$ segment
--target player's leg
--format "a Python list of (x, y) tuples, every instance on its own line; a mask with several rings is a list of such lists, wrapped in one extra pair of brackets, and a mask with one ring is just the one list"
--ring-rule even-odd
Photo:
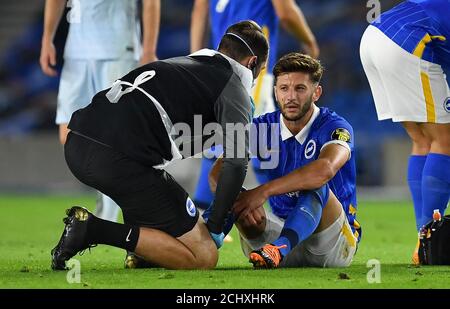
[(438, 123), (426, 123), (421, 125), (425, 133), (431, 140), (430, 152), (427, 157), (423, 171), (422, 182), (422, 194), (423, 198), (422, 219), (422, 226), (432, 219), (434, 209), (438, 209), (443, 216), (448, 204), (450, 193), (450, 165), (450, 123), (436, 124)]
[(214, 198), (213, 194), (210, 189), (208, 179), (209, 173), (215, 161), (215, 158), (202, 158), (201, 163), (200, 174), (197, 183), (193, 201), (195, 205), (199, 208), (204, 210), (208, 209), (210, 205)]
[[(62, 145), (65, 144), (69, 130), (67, 126), (73, 113), (77, 110), (85, 107), (91, 102), (92, 98), (97, 92), (107, 88), (110, 83), (104, 82), (101, 86), (99, 83), (100, 76), (110, 76), (111, 74), (104, 73), (104, 68), (109, 66), (100, 63), (106, 63), (109, 61), (95, 61), (66, 59), (62, 72), (58, 95), (58, 103), (56, 121), (59, 126), (59, 138)], [(97, 214), (101, 218), (112, 221), (116, 221), (119, 208), (110, 198), (99, 193), (98, 205), (100, 210)], [(111, 77), (103, 77), (104, 80), (108, 80), (115, 81)]]
[[(70, 169), (79, 180), (113, 197), (121, 206), (126, 224), (120, 224), (100, 219), (80, 207), (73, 207), (68, 213), (68, 218), (65, 219), (66, 227), (59, 243), (52, 251), (52, 264), (55, 269), (62, 269), (66, 261), (78, 252), (96, 244), (106, 244), (125, 249), (136, 253), (155, 265), (173, 268), (212, 268), (217, 261), (217, 250), (204, 224), (198, 221), (198, 212), (184, 189), (166, 172), (144, 166), (109, 148), (72, 133), (69, 134), (65, 149), (66, 160)], [(180, 259), (186, 260), (179, 265)]]
[(95, 214), (98, 217), (109, 221), (116, 222), (117, 220), (120, 209), (118, 205), (108, 196), (100, 192), (97, 192), (97, 196)]
[(283, 258), (288, 255), (291, 250), (304, 240), (308, 238), (315, 230), (319, 231), (325, 228), (337, 218), (330, 218), (334, 213), (327, 214), (321, 221), (324, 205), (330, 205), (329, 200), (330, 190), (328, 184), (324, 186), (316, 190), (302, 193), (295, 207), (288, 216), (285, 221), (279, 237), (271, 243), (266, 245), (261, 248), (254, 251), (250, 254), (250, 259), (255, 267), (270, 268), (278, 267)]
[(104, 244), (124, 249), (128, 251), (135, 252), (146, 260), (157, 266), (173, 269), (189, 269), (212, 268), (216, 265), (218, 257), (217, 250), (201, 218), (190, 231), (177, 238), (157, 229), (147, 228), (126, 224), (120, 224), (98, 218), (84, 208), (76, 206), (68, 210), (65, 220), (66, 225), (62, 237), (58, 244), (52, 251), (52, 268), (56, 270), (66, 269), (65, 262), (79, 252), (98, 244)]
[[(132, 59), (120, 59), (104, 60), (94, 60), (90, 61), (89, 73), (91, 77), (94, 90), (94, 94), (110, 87), (115, 80), (121, 77), (137, 67), (138, 63), (136, 60)], [(98, 197), (96, 203), (95, 215), (103, 219), (115, 222), (117, 221), (120, 208), (110, 197), (99, 192), (98, 193)]]
[(223, 149), (221, 145), (218, 145), (204, 151), (205, 155), (202, 159), (200, 173), (197, 183), (196, 189), (193, 200), (194, 204), (199, 208), (203, 210), (207, 210), (213, 201), (214, 197), (209, 185), (209, 174), (213, 165), (217, 158), (221, 156)]
[(417, 123), (409, 122), (403, 122), (402, 124), (406, 131), (412, 142), (412, 148), (408, 163), (407, 179), (409, 188), (412, 196), (416, 222), (416, 228), (418, 232), (421, 226), (422, 206), (422, 174), (426, 159), (430, 149), (430, 140), (425, 135), (421, 128)]
[(202, 219), (200, 217), (194, 228), (176, 239), (170, 235), (159, 230), (146, 228), (141, 228), (139, 240), (134, 251), (148, 261), (161, 267), (172, 269), (210, 269), (216, 266), (218, 258), (218, 254), (217, 249)]
[[(433, 100), (430, 95), (436, 79), (430, 73), (437, 72), (435, 64), (428, 63), (416, 56), (406, 52), (373, 26), (369, 26), (361, 41), (361, 60), (370, 84), (376, 107), (379, 120), (391, 118), (395, 122), (402, 122), (413, 142), (412, 154), (409, 161), (408, 172), (408, 180), (413, 199), (417, 225), (421, 225), (423, 204), (423, 171), (430, 142), (414, 123), (427, 122), (427, 118), (434, 118), (432, 104)], [(417, 249), (413, 255), (413, 262), (417, 256)]]
[[(416, 84), (420, 82), (415, 71), (406, 76), (414, 76), (414, 80), (407, 80), (397, 76), (403, 72), (399, 66), (406, 68), (418, 68), (419, 60), (413, 56), (405, 56), (405, 52), (388, 38), (378, 29), (373, 26), (369, 26), (364, 33), (361, 40), (360, 51), (361, 61), (370, 85), (378, 117), (379, 120), (392, 119), (403, 115), (408, 112), (408, 107), (403, 107), (402, 101), (413, 101), (410, 96), (420, 95), (420, 92), (414, 93), (410, 91), (406, 94), (402, 90), (404, 86), (398, 83), (399, 80), (404, 81), (408, 84)], [(404, 122), (403, 124), (413, 143), (412, 153), (409, 160), (408, 171), (408, 181), (413, 200), (417, 226), (420, 221), (422, 205), (421, 198), (421, 175), (426, 156), (428, 152), (429, 143), (418, 126), (411, 122)]]
[[(235, 224), (239, 232), (240, 236), (241, 250), (242, 248), (243, 253), (247, 258), (252, 251), (262, 247), (266, 244), (271, 243), (279, 237), (285, 221), (263, 207), (261, 207), (252, 211), (252, 213), (245, 217), (239, 217)], [(251, 215), (254, 220), (250, 220)], [(254, 223), (256, 220), (257, 224)]]
[(423, 60), (420, 61), (421, 76), (421, 88), (422, 94), (420, 105), (425, 111), (426, 119), (420, 125), (424, 133), (431, 141), (430, 151), (424, 166), (422, 180), (422, 197), (423, 201), (422, 216), (422, 224), (426, 224), (432, 218), (433, 210), (438, 208), (442, 216), (447, 206), (450, 192), (450, 169), (448, 168), (450, 161), (450, 91), (448, 81), (440, 65)]
[(91, 97), (89, 94), (94, 92), (91, 84), (86, 78), (88, 65), (86, 61), (82, 60), (66, 59), (62, 70), (57, 100), (56, 123), (59, 127), (59, 139), (61, 144), (64, 145), (69, 131), (67, 126), (73, 113), (77, 110), (84, 107), (90, 103)]
[(356, 252), (357, 244), (357, 237), (354, 235), (342, 206), (335, 196), (330, 191), (330, 198), (324, 210), (320, 226), (313, 234), (293, 249), (288, 255), (283, 258), (280, 267), (346, 267), (350, 265)]
[(69, 131), (68, 126), (67, 128), (68, 124), (67, 123), (63, 123), (59, 125), (59, 138), (61, 145), (64, 145), (66, 143), (67, 135)]

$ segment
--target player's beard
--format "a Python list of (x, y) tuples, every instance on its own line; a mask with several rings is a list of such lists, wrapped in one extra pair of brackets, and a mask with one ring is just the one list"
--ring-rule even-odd
[(284, 118), (289, 121), (297, 121), (303, 118), (305, 115), (310, 109), (313, 102), (313, 94), (311, 94), (311, 95), (306, 102), (302, 106), (297, 114), (293, 116), (288, 116), (285, 110), (285, 108), (281, 108), (281, 112)]

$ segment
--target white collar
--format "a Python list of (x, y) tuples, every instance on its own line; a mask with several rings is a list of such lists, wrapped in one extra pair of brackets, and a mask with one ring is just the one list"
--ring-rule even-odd
[[(314, 108), (313, 112), (309, 121), (308, 122), (296, 136), (295, 134), (295, 139), (302, 145), (305, 141), (309, 133), (311, 127), (316, 118), (318, 117), (320, 113), (320, 109), (314, 104), (313, 103)], [(284, 141), (289, 138), (293, 136), (293, 135), (290, 131), (285, 124), (283, 120), (283, 116), (280, 112), (280, 130), (282, 141)]]
[(213, 56), (219, 54), (229, 61), (229, 62), (232, 67), (234, 73), (238, 75), (244, 87), (250, 96), (252, 95), (253, 76), (252, 71), (241, 64), (235, 60), (226, 55), (215, 50), (207, 49), (202, 49), (189, 55), (190, 56)]

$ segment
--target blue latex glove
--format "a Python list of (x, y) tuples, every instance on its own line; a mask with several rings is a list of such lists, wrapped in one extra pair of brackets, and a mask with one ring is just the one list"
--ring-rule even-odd
[[(230, 212), (227, 217), (226, 219), (224, 228), (222, 233), (218, 234), (210, 232), (210, 234), (216, 245), (218, 249), (223, 245), (223, 241), (225, 237), (231, 230), (236, 219), (235, 220), (234, 216), (232, 212)], [(212, 211), (213, 205), (213, 201), (208, 208), (203, 212), (202, 216), (205, 222), (207, 222)], [(246, 187), (242, 187), (241, 192), (247, 191)]]
[(223, 245), (224, 237), (225, 239), (225, 234), (223, 233), (218, 234), (210, 232), (210, 234), (218, 249)]

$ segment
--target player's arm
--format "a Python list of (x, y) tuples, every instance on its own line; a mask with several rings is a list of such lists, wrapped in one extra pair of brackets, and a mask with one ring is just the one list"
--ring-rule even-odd
[(216, 192), (217, 184), (220, 171), (222, 168), (223, 163), (222, 158), (222, 156), (215, 161), (215, 162), (209, 173), (208, 179), (210, 190), (214, 193)]
[(304, 166), (299, 168), (284, 176), (273, 180), (254, 189), (241, 194), (234, 205), (234, 213), (245, 216), (252, 210), (262, 206), (267, 199), (271, 196), (292, 192), (306, 190), (314, 190), (328, 183), (336, 174), (343, 165), (347, 162), (350, 157), (350, 149), (342, 144), (332, 143), (324, 147), (317, 159)]
[(40, 65), (42, 70), (46, 75), (53, 76), (57, 76), (57, 71), (51, 67), (56, 65), (56, 50), (53, 41), (58, 25), (64, 11), (66, 5), (66, 1), (62, 0), (46, 0), (44, 14), (44, 24), (43, 35), (41, 45), (40, 61)]
[(212, 233), (218, 234), (222, 233), (224, 223), (242, 187), (246, 175), (249, 156), (249, 143), (248, 124), (251, 120), (251, 105), (250, 100), (239, 79), (236, 77), (230, 79), (228, 84), (215, 104), (215, 110), (216, 118), (221, 126), (223, 133), (223, 148), (224, 150), (222, 162), (218, 174), (215, 198), (213, 202), (212, 210), (207, 222), (208, 229)]
[(190, 47), (191, 53), (201, 49), (205, 47), (205, 37), (208, 21), (208, 16), (209, 4), (208, 0), (195, 0), (192, 11), (191, 15), (190, 36)]
[(141, 64), (145, 64), (154, 61), (158, 60), (156, 53), (160, 24), (160, 15), (161, 5), (160, 0), (143, 0), (142, 7), (143, 38), (142, 40), (143, 52), (140, 61)]
[(316, 41), (315, 37), (310, 28), (301, 10), (294, 0), (272, 0), (273, 6), (283, 28), (289, 32), (300, 42), (304, 44), (306, 48), (306, 52), (311, 56), (315, 58), (319, 57), (319, 48)]

